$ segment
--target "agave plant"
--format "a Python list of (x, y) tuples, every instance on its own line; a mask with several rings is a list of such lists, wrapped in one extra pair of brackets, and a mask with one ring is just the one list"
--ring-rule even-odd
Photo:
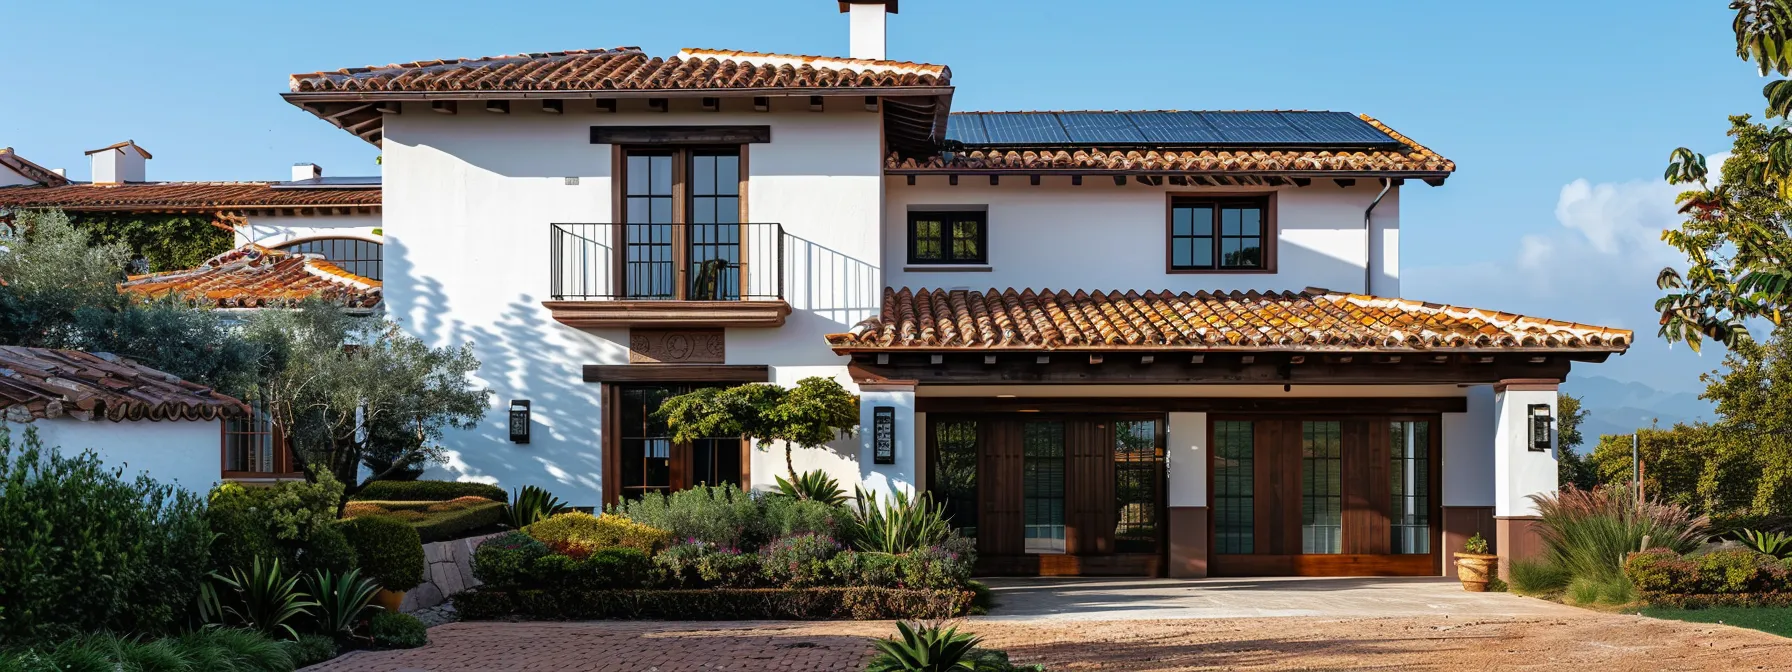
[(310, 613), (311, 608), (319, 605), (297, 587), (299, 576), (286, 577), (277, 559), (265, 565), (258, 556), (247, 574), (240, 568), (232, 568), (232, 577), (218, 577), (218, 581), (235, 596), (235, 600), (227, 600), (221, 611), (226, 619), (244, 627), (270, 635), (283, 634), (297, 640), (297, 633), (288, 622)]
[(959, 632), (954, 628), (897, 622), (899, 638), (881, 640), (873, 644), (878, 653), (868, 665), (867, 672), (925, 672), (976, 671), (981, 666), (969, 658), (971, 652), (981, 640), (979, 636)]
[(943, 506), (936, 505), (927, 493), (912, 497), (902, 491), (895, 492), (892, 502), (887, 503), (860, 487), (855, 486), (855, 511), (849, 526), (849, 535), (858, 549), (864, 551), (901, 554), (941, 543), (951, 535)]
[(817, 501), (833, 506), (842, 505), (846, 499), (846, 494), (837, 481), (819, 469), (800, 474), (795, 480), (788, 480), (780, 475), (775, 477), (780, 495), (796, 499)]
[(306, 577), (312, 594), (317, 601), (316, 622), (320, 633), (336, 636), (351, 632), (363, 613), (369, 606), (380, 587), (372, 580), (362, 577), (357, 567), (337, 577), (327, 570), (318, 570)]
[(513, 490), (510, 504), (506, 508), (507, 523), (514, 529), (520, 529), (537, 521), (569, 510), (568, 505), (546, 490), (536, 486), (526, 486), (519, 491)]
[(1781, 532), (1749, 530), (1745, 529), (1738, 532), (1738, 538), (1743, 544), (1757, 552), (1782, 559), (1792, 558), (1792, 536)]

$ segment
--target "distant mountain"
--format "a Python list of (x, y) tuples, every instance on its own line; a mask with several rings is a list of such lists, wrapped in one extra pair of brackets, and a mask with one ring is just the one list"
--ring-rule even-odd
[(1642, 383), (1624, 382), (1600, 376), (1573, 376), (1561, 386), (1561, 391), (1582, 399), (1582, 407), (1589, 413), (1581, 429), (1585, 440), (1584, 450), (1590, 450), (1600, 436), (1606, 434), (1627, 434), (1639, 427), (1647, 427), (1653, 424), (1665, 427), (1681, 422), (1709, 421), (1715, 418), (1713, 405), (1691, 392), (1673, 392), (1661, 390)]

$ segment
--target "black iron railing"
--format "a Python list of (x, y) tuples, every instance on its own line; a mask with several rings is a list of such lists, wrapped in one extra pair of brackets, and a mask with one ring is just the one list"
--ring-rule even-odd
[(553, 300), (771, 300), (784, 298), (786, 238), (780, 223), (712, 224), (643, 224), (565, 223), (551, 225), (551, 296)]

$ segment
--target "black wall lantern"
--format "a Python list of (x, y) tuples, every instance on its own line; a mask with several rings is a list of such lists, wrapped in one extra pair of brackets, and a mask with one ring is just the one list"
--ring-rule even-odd
[(512, 442), (519, 444), (528, 444), (530, 440), (530, 429), (531, 421), (530, 417), (531, 405), (530, 400), (511, 400), (509, 410), (509, 435)]
[(1551, 432), (1553, 420), (1549, 404), (1530, 404), (1528, 407), (1530, 451), (1537, 452), (1544, 452), (1549, 450), (1551, 443)]

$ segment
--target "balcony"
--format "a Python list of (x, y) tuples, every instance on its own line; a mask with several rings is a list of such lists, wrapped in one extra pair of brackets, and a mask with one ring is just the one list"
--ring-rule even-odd
[(786, 237), (780, 223), (658, 224), (564, 223), (551, 225), (550, 270), (550, 300), (544, 302), (558, 322), (580, 328), (639, 327), (670, 328), (697, 327), (780, 327), (791, 310), (784, 296)]

